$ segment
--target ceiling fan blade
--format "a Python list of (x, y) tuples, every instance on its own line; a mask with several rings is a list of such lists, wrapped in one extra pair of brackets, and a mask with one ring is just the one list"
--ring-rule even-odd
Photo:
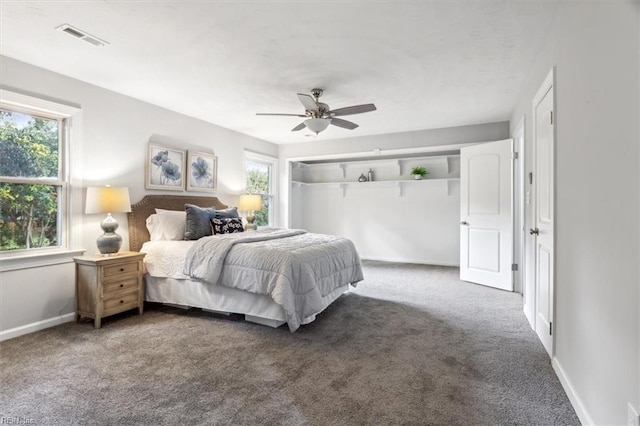
[(304, 122), (301, 123), (292, 129), (292, 131), (298, 131), (304, 129), (306, 126)]
[(291, 116), (302, 117), (306, 117), (306, 115), (296, 114), (277, 113), (256, 113), (256, 115), (273, 116)]
[(361, 105), (353, 106), (341, 108), (327, 112), (332, 116), (341, 116), (357, 114), (374, 111), (376, 110), (375, 104), (365, 104)]
[(332, 118), (330, 124), (343, 128), (347, 129), (352, 130), (358, 127), (359, 127), (358, 124), (345, 120), (337, 118)]
[(305, 108), (305, 110), (313, 111), (317, 111), (318, 107), (315, 101), (312, 96), (298, 93), (298, 95), (297, 93), (298, 98)]

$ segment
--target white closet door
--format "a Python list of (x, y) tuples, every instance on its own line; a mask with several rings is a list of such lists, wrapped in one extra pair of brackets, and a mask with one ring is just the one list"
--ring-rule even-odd
[(460, 279), (513, 292), (512, 261), (512, 236), (513, 230), (512, 219), (512, 139), (485, 143), (461, 149), (461, 194), (460, 257)]

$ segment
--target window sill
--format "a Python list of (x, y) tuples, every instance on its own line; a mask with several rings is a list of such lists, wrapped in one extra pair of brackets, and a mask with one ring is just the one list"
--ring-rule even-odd
[(49, 251), (45, 253), (29, 254), (12, 256), (10, 255), (0, 256), (0, 272), (4, 272), (24, 269), (28, 269), (67, 263), (73, 262), (73, 257), (81, 255), (87, 250), (83, 249), (69, 250), (65, 250)]

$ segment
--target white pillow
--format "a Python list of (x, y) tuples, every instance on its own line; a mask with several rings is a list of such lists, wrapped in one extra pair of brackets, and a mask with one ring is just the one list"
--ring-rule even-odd
[(146, 222), (146, 227), (150, 235), (150, 239), (151, 241), (155, 241), (160, 240), (161, 235), (160, 234), (156, 229), (157, 228), (158, 220), (158, 214), (152, 214), (146, 219), (145, 224)]
[(175, 211), (159, 209), (156, 209), (156, 214), (148, 217), (146, 222), (150, 235), (150, 241), (167, 240), (184, 240), (185, 229), (186, 227), (186, 211)]

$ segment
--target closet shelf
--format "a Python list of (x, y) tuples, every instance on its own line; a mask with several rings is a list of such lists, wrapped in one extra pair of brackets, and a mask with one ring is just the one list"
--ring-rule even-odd
[(347, 175), (347, 170), (352, 168), (363, 169), (373, 168), (374, 170), (379, 167), (390, 167), (394, 168), (397, 175), (402, 176), (408, 173), (407, 164), (423, 163), (428, 169), (434, 167), (442, 170), (446, 173), (449, 173), (451, 169), (451, 160), (459, 158), (459, 154), (444, 154), (446, 155), (409, 157), (348, 161), (341, 161), (322, 163), (311, 163), (297, 162), (293, 164), (293, 168), (306, 169), (340, 169), (343, 180)]
[(294, 188), (305, 187), (336, 187), (341, 188), (344, 196), (346, 196), (346, 189), (352, 187), (394, 187), (398, 189), (399, 196), (404, 195), (404, 186), (409, 185), (438, 186), (447, 190), (447, 195), (450, 195), (450, 187), (452, 182), (459, 182), (460, 178), (436, 178), (430, 179), (417, 180), (413, 179), (399, 180), (384, 180), (368, 182), (339, 181), (307, 183), (309, 182), (294, 181), (291, 182)]

